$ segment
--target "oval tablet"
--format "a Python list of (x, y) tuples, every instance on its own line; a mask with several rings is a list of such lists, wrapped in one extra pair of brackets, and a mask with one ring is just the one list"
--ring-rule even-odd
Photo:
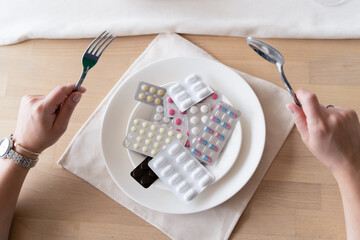
[(171, 173), (173, 169), (173, 167), (169, 165), (167, 166), (161, 171), (161, 175), (164, 176), (169, 176)]
[(169, 182), (170, 185), (174, 185), (178, 183), (181, 179), (179, 174), (178, 173), (174, 174), (171, 178), (170, 176), (168, 183)]
[(191, 159), (192, 160), (190, 160), (184, 165), (184, 169), (185, 171), (189, 171), (193, 168), (194, 168), (196, 164), (195, 165), (195, 161)]
[(198, 81), (192, 85), (191, 88), (192, 91), (197, 92), (204, 88), (205, 87), (201, 81)]
[(176, 189), (176, 191), (180, 193), (184, 192), (187, 188), (188, 186), (186, 182), (184, 181), (180, 183)]
[(204, 176), (199, 182), (200, 186), (205, 187), (212, 181), (212, 178), (208, 175)]
[(182, 163), (186, 160), (186, 156), (187, 156), (186, 152), (181, 153), (176, 159), (176, 162), (181, 163)]
[(197, 194), (195, 190), (191, 189), (186, 193), (184, 195), (184, 200), (189, 201), (191, 201)]
[(174, 155), (178, 153), (180, 151), (181, 147), (177, 144), (173, 145), (170, 149), (168, 149), (169, 154)]
[(165, 161), (165, 158), (163, 157), (158, 157), (155, 161), (153, 165), (155, 168), (160, 168), (164, 165)]
[(186, 109), (190, 107), (193, 103), (192, 99), (190, 98), (188, 98), (182, 102), (181, 105), (183, 109)]
[(203, 89), (201, 90), (197, 93), (197, 97), (202, 99), (209, 95), (211, 92), (207, 89)]
[(200, 167), (198, 167), (192, 174), (192, 178), (196, 180), (197, 179), (201, 177), (203, 173), (203, 169)]

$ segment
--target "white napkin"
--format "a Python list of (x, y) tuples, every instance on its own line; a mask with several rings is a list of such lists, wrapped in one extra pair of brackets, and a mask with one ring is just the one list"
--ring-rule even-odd
[(334, 0), (244, 0), (194, 0), (190, 1), (120, 0), (105, 0), (101, 1), (78, 0), (74, 1), (56, 0), (49, 1), (45, 0), (1, 0), (0, 5), (0, 46), (34, 38), (85, 38), (94, 37), (106, 29), (119, 36), (147, 34), (166, 32), (213, 35), (244, 36), (283, 38), (360, 38), (360, 16), (358, 12), (360, 8), (360, 0), (345, 0), (342, 4), (335, 6), (329, 6), (320, 3), (334, 2)]
[[(212, 209), (198, 213), (179, 215), (166, 214), (153, 211), (138, 204), (132, 200), (118, 188), (111, 178), (105, 166), (103, 156), (99, 150), (100, 142), (100, 128), (107, 105), (111, 97), (118, 88), (121, 82), (140, 68), (154, 61), (164, 58), (183, 56), (188, 56), (212, 58), (208, 53), (176, 34), (159, 34), (119, 81), (105, 98), (92, 115), (76, 135), (63, 155), (57, 163), (96, 187), (107, 195), (156, 227), (173, 239), (227, 239), (230, 235), (238, 220), (258, 186), (265, 173), (288, 135), (293, 125), (290, 114), (285, 110), (284, 105), (292, 100), (287, 92), (273, 84), (238, 71), (237, 71), (251, 86), (262, 104), (266, 122), (266, 143), (262, 159), (254, 175), (245, 186), (233, 197), (224, 203)], [(206, 228), (198, 227), (200, 222), (206, 222)]]

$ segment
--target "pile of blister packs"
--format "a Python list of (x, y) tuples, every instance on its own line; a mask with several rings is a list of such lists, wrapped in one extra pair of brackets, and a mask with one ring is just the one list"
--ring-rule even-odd
[(144, 155), (145, 160), (138, 165), (130, 174), (138, 183), (147, 188), (159, 178), (172, 192), (186, 203), (193, 199), (215, 180), (214, 175), (202, 164), (212, 164), (217, 161), (240, 117), (240, 111), (223, 101), (220, 92), (214, 91), (202, 77), (196, 74), (192, 74), (186, 78), (173, 84), (166, 89), (147, 82), (140, 82), (134, 97), (137, 101), (154, 106), (150, 119), (143, 119), (135, 117), (129, 125), (128, 133), (123, 143), (128, 149)]

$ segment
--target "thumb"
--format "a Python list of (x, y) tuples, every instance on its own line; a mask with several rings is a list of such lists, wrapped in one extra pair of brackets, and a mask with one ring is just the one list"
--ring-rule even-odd
[(288, 103), (286, 106), (287, 109), (291, 112), (293, 119), (294, 122), (297, 127), (298, 131), (299, 131), (303, 141), (305, 141), (307, 140), (309, 135), (308, 130), (306, 118), (306, 116), (303, 111), (300, 107), (293, 103)]
[(67, 127), (73, 112), (75, 108), (80, 100), (82, 96), (82, 92), (72, 92), (64, 101), (59, 110), (58, 111), (57, 116), (53, 125), (55, 129), (60, 129), (61, 131), (65, 131)]

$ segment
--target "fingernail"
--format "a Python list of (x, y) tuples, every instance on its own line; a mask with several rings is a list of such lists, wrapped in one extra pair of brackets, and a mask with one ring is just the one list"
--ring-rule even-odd
[(287, 111), (289, 111), (292, 115), (294, 112), (292, 108), (291, 108), (287, 105), (286, 106)]
[(72, 99), (74, 101), (72, 102), (78, 103), (80, 100), (82, 96), (81, 94), (75, 94)]

